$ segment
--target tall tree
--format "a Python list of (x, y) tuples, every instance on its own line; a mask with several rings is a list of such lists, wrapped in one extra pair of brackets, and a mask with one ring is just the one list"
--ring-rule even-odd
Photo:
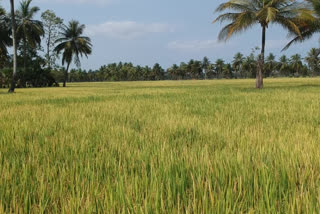
[(263, 88), (264, 61), (266, 40), (266, 31), (270, 24), (279, 24), (290, 32), (301, 37), (299, 26), (304, 19), (311, 19), (313, 12), (312, 10), (308, 9), (308, 5), (294, 0), (231, 0), (221, 4), (216, 10), (216, 12), (222, 12), (227, 10), (228, 12), (217, 17), (214, 22), (219, 22), (230, 21), (231, 23), (227, 24), (221, 31), (219, 35), (219, 40), (226, 40), (235, 34), (242, 32), (257, 24), (259, 24), (262, 30), (261, 53), (259, 57), (258, 67), (258, 71), (256, 75), (256, 88)]
[(59, 54), (63, 51), (62, 58), (62, 65), (67, 64), (67, 68), (65, 71), (65, 76), (63, 84), (63, 87), (66, 87), (66, 83), (68, 79), (68, 72), (70, 65), (73, 59), (77, 66), (80, 66), (80, 56), (84, 56), (88, 57), (88, 55), (92, 53), (92, 46), (90, 38), (83, 36), (85, 25), (81, 25), (78, 21), (73, 20), (69, 22), (68, 26), (63, 27), (60, 38), (56, 40), (56, 43), (60, 43), (53, 50)]
[(7, 47), (12, 45), (12, 40), (10, 36), (10, 30), (8, 20), (6, 16), (6, 13), (4, 9), (0, 6), (0, 56), (6, 56), (7, 54)]
[(50, 10), (46, 10), (46, 11), (42, 13), (41, 17), (46, 37), (46, 55), (47, 65), (49, 69), (54, 63), (55, 65), (56, 57), (53, 51), (55, 43), (59, 36), (59, 32), (63, 25), (63, 19), (57, 17), (55, 13), (54, 12)]
[(40, 9), (39, 7), (31, 7), (30, 5), (32, 1), (33, 0), (24, 0), (20, 2), (20, 6), (17, 12), (17, 18), (18, 22), (17, 29), (17, 39), (18, 41), (22, 41), (23, 46), (24, 66), (24, 71), (26, 74), (27, 68), (27, 53), (28, 45), (32, 47), (32, 48), (36, 48), (41, 42), (41, 38), (44, 34), (44, 30), (43, 27), (42, 22), (38, 20), (34, 20), (34, 17)]
[(12, 31), (13, 49), (13, 73), (11, 85), (8, 92), (11, 93), (13, 93), (15, 90), (16, 81), (17, 65), (17, 50), (16, 33), (16, 24), (15, 13), (14, 0), (10, 0), (11, 12), (11, 19)]

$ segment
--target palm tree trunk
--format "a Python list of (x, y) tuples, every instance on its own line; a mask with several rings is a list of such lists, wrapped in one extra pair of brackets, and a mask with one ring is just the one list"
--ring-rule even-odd
[(262, 29), (262, 44), (260, 57), (258, 65), (258, 70), (256, 76), (256, 88), (258, 89), (262, 89), (263, 87), (263, 82), (264, 64), (265, 47), (266, 37), (266, 26), (263, 26)]
[[(23, 40), (24, 56), (24, 71), (23, 78), (27, 73), (27, 63), (26, 65), (27, 61), (27, 42), (25, 37)], [(22, 83), (24, 85), (21, 87), (26, 87), (26, 83), (24, 82), (25, 78), (22, 79), (24, 79)]]
[(13, 48), (13, 73), (11, 85), (9, 91), (7, 92), (12, 93), (15, 91), (16, 78), (17, 68), (17, 51), (16, 34), (16, 30), (15, 13), (14, 4), (14, 0), (10, 0), (11, 8), (12, 30)]
[(51, 36), (51, 31), (49, 31), (47, 45), (47, 58), (48, 68), (51, 69), (51, 61), (50, 50)]
[(68, 63), (67, 68), (65, 72), (64, 82), (63, 83), (63, 87), (66, 87), (66, 83), (68, 79), (68, 72), (70, 64), (71, 63)]

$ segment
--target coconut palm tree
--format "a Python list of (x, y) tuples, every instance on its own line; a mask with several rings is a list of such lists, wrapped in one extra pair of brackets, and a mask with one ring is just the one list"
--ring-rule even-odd
[(289, 75), (290, 70), (290, 66), (288, 57), (285, 55), (283, 55), (279, 58), (278, 69), (281, 74), (281, 75), (285, 76)]
[(296, 54), (292, 56), (291, 55), (290, 62), (290, 66), (292, 70), (292, 72), (297, 74), (297, 75), (301, 74), (301, 73), (303, 66), (302, 59), (300, 54)]
[(205, 79), (207, 79), (208, 68), (210, 64), (210, 59), (209, 61), (208, 57), (204, 57), (202, 61), (202, 66), (203, 72), (205, 76)]
[(274, 73), (277, 67), (277, 63), (275, 59), (276, 58), (274, 54), (270, 53), (266, 58), (265, 68), (266, 70), (265, 72), (267, 76), (269, 76)]
[(216, 12), (222, 12), (226, 10), (229, 11), (217, 17), (214, 22), (218, 22), (231, 21), (221, 31), (219, 35), (219, 40), (228, 40), (231, 36), (244, 31), (257, 24), (261, 26), (262, 32), (262, 36), (261, 53), (259, 57), (258, 70), (256, 77), (256, 88), (263, 88), (264, 59), (266, 40), (266, 31), (270, 24), (279, 24), (290, 32), (301, 37), (301, 33), (299, 27), (304, 20), (311, 19), (313, 13), (306, 3), (302, 3), (295, 0), (229, 0), (229, 1), (220, 5), (216, 10)]
[(7, 47), (12, 45), (12, 40), (10, 37), (10, 29), (8, 25), (8, 21), (7, 19), (5, 10), (0, 6), (0, 55), (7, 55)]
[(306, 56), (305, 60), (308, 64), (309, 67), (311, 71), (313, 76), (315, 76), (318, 72), (319, 74), (320, 68), (320, 64), (319, 53), (318, 49), (314, 48), (312, 48), (308, 53), (307, 58)]
[(68, 79), (68, 71), (73, 59), (77, 66), (80, 66), (80, 56), (84, 56), (88, 57), (88, 55), (92, 53), (92, 46), (91, 41), (89, 37), (82, 36), (85, 28), (85, 25), (81, 25), (78, 21), (73, 20), (69, 22), (68, 26), (64, 26), (61, 35), (61, 37), (55, 42), (59, 44), (55, 47), (55, 51), (59, 54), (63, 51), (62, 58), (62, 64), (63, 66), (66, 62), (67, 64), (67, 68), (65, 71), (65, 75), (63, 85), (63, 87), (66, 87), (66, 83)]
[(245, 59), (242, 53), (238, 52), (234, 57), (232, 62), (232, 66), (236, 73), (237, 72), (240, 76), (241, 78), (243, 75), (242, 69), (243, 65), (243, 63)]
[(247, 72), (244, 73), (243, 71), (244, 74), (244, 77), (248, 77), (252, 78), (256, 76), (257, 65), (257, 61), (255, 56), (254, 53), (251, 53), (250, 55), (245, 58), (242, 65), (242, 69)]
[(41, 37), (44, 35), (44, 31), (43, 26), (41, 21), (35, 20), (34, 21), (34, 17), (40, 9), (39, 7), (31, 7), (30, 5), (32, 1), (33, 0), (24, 0), (20, 2), (20, 6), (17, 12), (17, 38), (18, 42), (22, 41), (23, 46), (24, 64), (24, 72), (26, 72), (27, 68), (26, 69), (27, 53), (27, 47), (29, 44), (32, 48), (36, 48), (37, 45), (40, 45), (41, 41)]
[(15, 90), (17, 67), (17, 50), (16, 33), (16, 24), (15, 13), (14, 0), (10, 0), (11, 12), (12, 37), (13, 43), (13, 73), (11, 85), (8, 92), (11, 93), (13, 93)]
[(215, 62), (215, 68), (217, 76), (218, 80), (223, 73), (225, 64), (225, 63), (223, 59), (217, 59)]
[[(301, 36), (299, 36), (293, 35), (293, 39), (285, 46), (283, 50), (285, 50), (289, 48), (293, 44), (299, 42), (303, 42), (309, 39), (315, 34), (320, 32), (320, 1), (318, 0), (305, 0), (311, 5), (312, 5), (314, 11), (316, 15), (316, 17), (315, 19), (307, 20), (306, 22), (302, 22), (299, 27), (300, 28)], [(320, 49), (318, 49), (318, 56), (320, 53)]]

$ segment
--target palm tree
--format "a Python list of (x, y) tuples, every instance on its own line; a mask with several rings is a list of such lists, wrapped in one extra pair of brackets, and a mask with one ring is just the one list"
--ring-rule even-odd
[(205, 79), (207, 79), (208, 68), (210, 64), (210, 59), (209, 61), (208, 57), (204, 57), (202, 62), (202, 66), (203, 72), (205, 76)]
[(15, 89), (15, 87), (16, 81), (15, 83), (17, 68), (17, 50), (16, 33), (16, 25), (14, 4), (14, 0), (10, 0), (11, 12), (11, 19), (12, 31), (13, 49), (13, 73), (11, 85), (8, 92), (11, 93), (13, 93)]
[(22, 41), (23, 45), (24, 65), (24, 71), (26, 74), (27, 49), (27, 45), (29, 45), (33, 48), (36, 48), (37, 45), (40, 45), (41, 41), (41, 37), (44, 35), (44, 31), (43, 26), (41, 21), (35, 20), (34, 21), (34, 17), (36, 14), (40, 9), (39, 7), (30, 7), (32, 0), (24, 0), (20, 2), (20, 6), (17, 12), (17, 22), (18, 20), (17, 29), (17, 39), (18, 41)]
[(256, 76), (257, 65), (257, 61), (255, 56), (254, 53), (252, 53), (244, 59), (242, 67), (243, 70), (246, 71), (244, 75), (244, 77), (248, 77), (252, 78)]
[[(284, 47), (283, 51), (289, 48), (292, 44), (299, 42), (303, 42), (309, 39), (315, 34), (320, 32), (320, 1), (318, 0), (305, 0), (310, 4), (311, 4), (316, 15), (315, 19), (308, 19), (301, 23), (300, 24), (299, 29), (300, 27), (301, 36), (292, 35), (295, 37)], [(320, 54), (320, 48), (318, 51), (318, 54)]]
[(305, 60), (308, 64), (309, 67), (312, 72), (312, 75), (315, 76), (320, 70), (320, 64), (319, 53), (318, 49), (314, 48), (312, 48), (308, 53), (307, 58), (306, 56)]
[(266, 40), (266, 31), (270, 24), (278, 24), (285, 28), (290, 32), (301, 37), (301, 33), (299, 27), (304, 19), (312, 17), (312, 10), (309, 10), (306, 3), (301, 3), (295, 0), (229, 0), (229, 1), (220, 5), (216, 10), (216, 12), (220, 12), (228, 10), (228, 12), (217, 17), (214, 22), (232, 21), (222, 29), (219, 35), (219, 40), (228, 40), (229, 38), (237, 33), (243, 32), (256, 24), (260, 25), (262, 29), (262, 38), (261, 53), (259, 57), (258, 67), (258, 71), (256, 75), (256, 88), (263, 88), (264, 59)]
[(230, 79), (232, 78), (232, 71), (233, 73), (232, 65), (229, 63), (228, 63), (224, 66), (223, 73), (225, 78)]
[(289, 60), (286, 55), (284, 55), (279, 58), (278, 69), (281, 74), (285, 76), (289, 75), (290, 68), (289, 61)]
[(217, 74), (217, 78), (220, 78), (220, 75), (222, 75), (224, 70), (225, 63), (224, 60), (220, 59), (217, 59), (215, 63), (215, 69)]
[(12, 45), (12, 40), (10, 37), (10, 32), (8, 24), (8, 21), (6, 17), (6, 13), (4, 9), (0, 6), (0, 55), (2, 55), (6, 56), (7, 54), (7, 47)]
[(64, 80), (63, 87), (66, 87), (66, 83), (68, 78), (68, 71), (71, 63), (74, 58), (75, 65), (80, 66), (80, 56), (82, 57), (84, 54), (87, 58), (89, 56), (88, 55), (92, 53), (92, 46), (91, 41), (89, 37), (82, 36), (85, 28), (85, 25), (79, 25), (81, 24), (77, 21), (73, 20), (69, 22), (68, 26), (64, 26), (62, 31), (61, 36), (56, 42), (56, 43), (60, 43), (56, 46), (55, 50), (59, 55), (63, 50), (62, 59), (62, 64), (63, 66), (66, 62), (67, 64), (67, 68), (65, 71), (65, 75)]
[(302, 59), (300, 54), (296, 54), (292, 56), (291, 57), (290, 62), (290, 66), (292, 69), (293, 73), (295, 73), (300, 74), (302, 70), (303, 66)]
[(243, 76), (242, 72), (242, 68), (244, 60), (244, 57), (242, 53), (238, 52), (234, 57), (232, 64), (232, 66), (236, 73), (237, 72), (241, 77)]
[(269, 76), (273, 73), (274, 73), (277, 66), (277, 63), (275, 59), (276, 58), (274, 54), (270, 53), (266, 58), (266, 63), (265, 67), (266, 71), (265, 72), (267, 76)]

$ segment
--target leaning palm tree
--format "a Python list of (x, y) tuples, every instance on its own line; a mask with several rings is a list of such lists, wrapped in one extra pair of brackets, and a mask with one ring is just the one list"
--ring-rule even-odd
[(10, 0), (11, 12), (12, 37), (13, 43), (13, 73), (11, 85), (8, 92), (11, 93), (13, 93), (15, 89), (15, 87), (16, 81), (15, 83), (17, 68), (17, 50), (16, 33), (16, 25), (14, 4), (14, 0)]
[(24, 72), (26, 72), (27, 50), (29, 44), (32, 48), (36, 48), (41, 42), (41, 38), (44, 34), (44, 30), (43, 27), (42, 22), (34, 19), (34, 17), (40, 9), (39, 7), (31, 7), (30, 5), (32, 1), (33, 0), (22, 0), (24, 1), (20, 2), (20, 6), (17, 12), (17, 39), (20, 43), (21, 40), (23, 45), (24, 65)]
[(229, 0), (229, 1), (220, 5), (216, 10), (216, 12), (221, 12), (227, 10), (228, 12), (217, 17), (214, 22), (219, 22), (229, 21), (231, 22), (222, 29), (219, 35), (219, 40), (228, 40), (231, 36), (244, 31), (257, 24), (261, 25), (262, 31), (262, 42), (261, 53), (259, 57), (258, 67), (258, 71), (256, 75), (256, 88), (263, 88), (264, 59), (266, 40), (266, 31), (270, 24), (279, 24), (290, 32), (301, 37), (301, 33), (299, 27), (304, 20), (308, 20), (313, 18), (313, 11), (309, 9), (307, 3), (302, 3), (295, 0)]
[[(316, 18), (308, 21), (304, 23), (301, 23), (299, 27), (301, 32), (301, 36), (299, 36), (293, 35), (293, 39), (282, 49), (285, 50), (286, 50), (294, 44), (294, 43), (303, 42), (311, 38), (312, 38), (313, 35), (320, 32), (320, 1), (318, 0), (306, 0), (313, 8), (314, 13), (315, 11), (316, 17)], [(320, 53), (320, 49), (317, 50), (319, 56)]]
[(68, 26), (64, 26), (62, 31), (61, 36), (55, 43), (59, 43), (54, 50), (59, 54), (63, 51), (62, 58), (62, 64), (63, 66), (66, 62), (67, 64), (67, 69), (65, 70), (65, 74), (64, 78), (63, 87), (66, 87), (66, 83), (68, 79), (68, 71), (73, 59), (74, 59), (75, 65), (80, 66), (80, 56), (82, 57), (84, 55), (87, 57), (91, 54), (92, 50), (92, 46), (91, 41), (89, 37), (82, 36), (84, 32), (85, 26), (86, 25), (82, 25), (77, 21), (73, 20), (69, 22)]

